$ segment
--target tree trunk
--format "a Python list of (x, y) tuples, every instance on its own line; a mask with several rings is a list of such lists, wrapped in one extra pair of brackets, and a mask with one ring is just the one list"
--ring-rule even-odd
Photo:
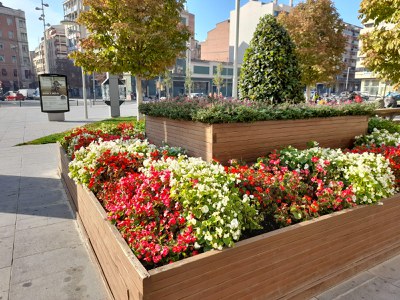
[(312, 100), (310, 99), (311, 97), (311, 88), (312, 87), (308, 86), (306, 88), (306, 101)]
[(136, 85), (136, 94), (137, 106), (136, 111), (137, 119), (138, 121), (142, 119), (143, 119), (143, 115), (139, 113), (139, 106), (143, 101), (142, 83), (142, 79), (140, 75), (135, 75)]
[(170, 91), (169, 86), (165, 85), (166, 91), (166, 98), (169, 99), (170, 97)]

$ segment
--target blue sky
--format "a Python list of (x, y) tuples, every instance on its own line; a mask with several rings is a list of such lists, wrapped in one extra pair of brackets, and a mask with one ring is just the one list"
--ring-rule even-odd
[[(213, 29), (216, 24), (229, 18), (229, 12), (235, 8), (235, 0), (187, 0), (188, 10), (196, 16), (196, 39), (203, 41), (207, 36), (207, 32)], [(35, 7), (40, 6), (41, 0), (2, 0), (3, 5), (8, 7), (24, 10), (27, 21), (27, 26), (30, 50), (34, 50), (34, 48), (38, 46), (40, 39), (43, 35), (43, 22), (38, 20), (41, 11), (35, 10)], [(357, 25), (362, 25), (358, 19), (358, 11), (361, 0), (334, 0), (335, 5), (342, 19), (346, 22)], [(44, 0), (45, 3), (49, 4), (49, 8), (45, 8), (46, 23), (57, 24), (63, 19), (63, 9), (62, 4), (63, 0)], [(279, 0), (279, 3), (288, 4), (290, 0)], [(242, 6), (250, 0), (241, 0)], [(301, 1), (294, 0), (295, 5)], [(268, 2), (272, 0), (265, 0), (262, 2)]]

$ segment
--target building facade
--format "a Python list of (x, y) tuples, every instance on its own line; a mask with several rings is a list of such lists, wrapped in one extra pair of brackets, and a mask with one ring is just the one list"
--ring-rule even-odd
[(34, 80), (32, 72), (27, 34), (25, 14), (22, 10), (18, 10), (3, 6), (0, 2), (0, 70), (1, 92), (5, 92), (11, 90), (17, 90), (23, 88), (31, 88)]
[[(361, 81), (360, 88), (361, 92), (369, 94), (371, 96), (385, 96), (388, 92), (393, 91), (393, 87), (391, 86), (389, 82), (379, 79), (378, 75), (364, 67), (363, 62), (366, 56), (363, 54), (361, 54), (362, 44), (361, 39), (359, 42), (359, 49), (356, 66), (356, 70), (355, 77)], [(364, 28), (361, 30), (360, 34), (364, 34), (370, 32), (375, 28), (372, 20), (364, 24)], [(386, 24), (385, 26), (389, 27), (394, 25)]]
[[(65, 33), (65, 29), (63, 25), (53, 25), (45, 30), (46, 38), (46, 47), (48, 64), (50, 73), (58, 73), (59, 64), (60, 60), (67, 59), (67, 43)], [(45, 62), (44, 41), (43, 37), (38, 47), (37, 46), (35, 50), (33, 56), (33, 64), (35, 71), (36, 75), (45, 74)]]
[[(249, 45), (260, 19), (267, 14), (275, 16), (282, 12), (290, 12), (293, 6), (278, 3), (278, 0), (274, 0), (273, 2), (266, 3), (256, 0), (251, 0), (240, 8), (239, 29), (239, 33), (238, 64), (242, 63), (245, 52)], [(234, 57), (235, 31), (236, 25), (236, 11), (234, 10), (230, 12), (229, 33), (229, 61), (233, 63)]]
[(208, 32), (207, 37), (205, 41), (200, 43), (201, 47), (201, 59), (203, 60), (225, 62), (229, 62), (229, 36), (230, 20), (225, 20), (225, 21), (218, 23), (215, 28)]

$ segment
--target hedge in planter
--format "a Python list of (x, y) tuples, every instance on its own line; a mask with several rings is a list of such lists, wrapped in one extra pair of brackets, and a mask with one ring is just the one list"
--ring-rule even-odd
[(358, 104), (353, 104), (329, 106), (321, 106), (301, 104), (297, 105), (279, 105), (273, 106), (262, 103), (257, 103), (234, 101), (180, 100), (149, 103), (140, 106), (141, 112), (147, 115), (146, 120), (146, 136), (153, 143), (160, 146), (165, 142), (173, 146), (179, 146), (185, 148), (190, 156), (198, 156), (208, 161), (217, 160), (225, 164), (229, 159), (242, 159), (248, 161), (255, 161), (258, 157), (263, 156), (274, 149), (291, 145), (301, 148), (305, 148), (307, 143), (312, 140), (318, 141), (323, 147), (342, 148), (350, 147), (354, 140), (354, 136), (365, 134), (367, 130), (367, 116), (374, 111), (374, 105)]

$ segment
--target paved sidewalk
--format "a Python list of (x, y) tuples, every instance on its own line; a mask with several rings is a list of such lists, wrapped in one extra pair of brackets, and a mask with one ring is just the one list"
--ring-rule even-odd
[[(19, 106), (0, 102), (0, 300), (36, 300), (91, 299), (100, 300), (109, 298), (98, 269), (92, 260), (81, 236), (57, 171), (57, 149), (55, 145), (28, 146), (14, 147), (15, 144), (27, 141), (53, 133), (63, 131), (88, 122), (103, 119), (109, 117), (109, 108), (104, 105), (89, 106), (89, 120), (84, 119), (83, 106), (71, 106), (71, 112), (65, 114), (66, 122), (48, 122), (46, 114), (41, 113), (39, 108), (33, 101), (30, 106)], [(311, 299), (313, 300), (330, 300), (334, 299), (347, 300), (400, 300), (400, 255), (376, 267), (361, 273), (347, 281)], [(126, 103), (121, 106), (121, 116), (133, 115), (135, 104)]]
[[(71, 112), (65, 114), (66, 122), (48, 122), (47, 114), (41, 113), (39, 106), (21, 107), (0, 102), (0, 300), (92, 299), (110, 299), (98, 269), (91, 258), (78, 229), (74, 213), (70, 206), (57, 170), (58, 161), (56, 145), (24, 146), (14, 148), (14, 145), (53, 133), (59, 132), (85, 124), (83, 107), (71, 107)], [(89, 121), (103, 119), (109, 117), (109, 108), (103, 104), (89, 109)], [(121, 115), (132, 115), (134, 105), (130, 104), (121, 106)]]

